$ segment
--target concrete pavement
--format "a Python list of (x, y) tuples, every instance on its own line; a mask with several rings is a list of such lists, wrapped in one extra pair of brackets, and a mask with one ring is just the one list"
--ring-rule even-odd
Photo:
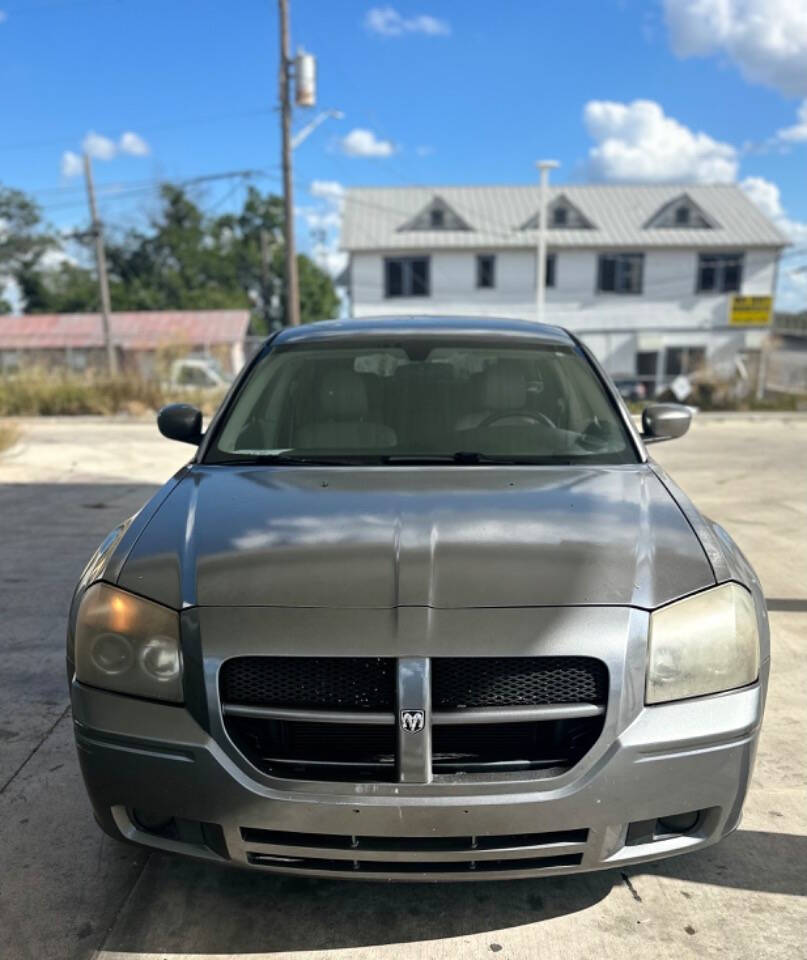
[(138, 851), (105, 838), (94, 825), (81, 783), (73, 746), (63, 662), (64, 620), (73, 582), (97, 542), (182, 463), (191, 449), (160, 439), (152, 424), (95, 420), (22, 421), (22, 442), (0, 458), (0, 833), (0, 956), (3, 960), (100, 957), (104, 960), (264, 956), (338, 960), (366, 958), (574, 958), (674, 957), (807, 957), (807, 809), (804, 804), (807, 670), (803, 641), (807, 612), (807, 417), (700, 417), (687, 438), (652, 448), (654, 454), (705, 512), (726, 526), (757, 568), (770, 601), (774, 656), (769, 702), (755, 774), (741, 830), (715, 848), (646, 867), (559, 879), (448, 885), (346, 883), (255, 875)]

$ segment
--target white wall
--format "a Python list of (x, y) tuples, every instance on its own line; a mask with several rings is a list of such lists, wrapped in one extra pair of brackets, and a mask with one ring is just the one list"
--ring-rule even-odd
[[(564, 250), (556, 252), (555, 286), (546, 290), (545, 321), (562, 325), (583, 337), (612, 373), (632, 373), (634, 352), (676, 346), (706, 346), (710, 355), (730, 361), (736, 351), (752, 345), (754, 331), (708, 331), (728, 324), (729, 296), (696, 294), (697, 251), (655, 250), (645, 252), (643, 291), (641, 295), (597, 293), (597, 250)], [(431, 297), (385, 298), (383, 294), (383, 253), (358, 253), (351, 256), (351, 303), (353, 316), (417, 314), (506, 316), (527, 319), (535, 319), (535, 252), (527, 250), (484, 251), (496, 253), (496, 288), (488, 290), (476, 290), (475, 251), (436, 251), (431, 254)], [(745, 253), (742, 289), (743, 294), (773, 294), (777, 253), (767, 250), (752, 250)]]

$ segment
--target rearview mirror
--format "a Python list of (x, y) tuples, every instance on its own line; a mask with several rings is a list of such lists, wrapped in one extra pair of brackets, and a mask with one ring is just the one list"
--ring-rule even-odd
[(170, 439), (198, 445), (202, 438), (202, 414), (199, 409), (189, 404), (176, 403), (165, 406), (159, 411), (157, 419), (158, 428), (162, 435)]
[(691, 425), (691, 412), (687, 407), (677, 404), (651, 404), (642, 411), (642, 439), (646, 444), (678, 438), (685, 434)]

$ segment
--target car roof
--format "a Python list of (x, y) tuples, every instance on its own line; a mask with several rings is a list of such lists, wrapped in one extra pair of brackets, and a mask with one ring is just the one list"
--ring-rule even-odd
[(458, 336), (528, 340), (534, 343), (569, 346), (575, 343), (569, 333), (561, 327), (526, 320), (492, 317), (408, 315), (353, 318), (316, 322), (282, 330), (273, 341), (273, 345), (343, 338), (376, 338), (385, 336), (402, 337)]

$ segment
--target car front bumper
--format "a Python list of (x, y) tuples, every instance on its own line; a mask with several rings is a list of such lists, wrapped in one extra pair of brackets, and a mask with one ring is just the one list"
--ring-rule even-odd
[[(147, 702), (72, 683), (73, 718), (82, 773), (99, 823), (109, 834), (152, 847), (258, 869), (320, 876), (394, 880), (439, 880), (516, 878), (618, 867), (703, 848), (736, 829), (751, 774), (764, 702), (767, 662), (759, 682), (742, 690), (676, 703), (636, 708), (629, 723), (562, 779), (490, 785), (481, 790), (425, 784), (341, 784), (326, 794), (303, 782), (280, 789), (262, 781), (211, 736), (184, 707)], [(687, 833), (654, 839), (634, 829), (628, 837), (629, 825), (699, 810), (698, 824)], [(135, 809), (176, 819), (180, 830), (170, 835), (152, 833), (137, 824)]]

